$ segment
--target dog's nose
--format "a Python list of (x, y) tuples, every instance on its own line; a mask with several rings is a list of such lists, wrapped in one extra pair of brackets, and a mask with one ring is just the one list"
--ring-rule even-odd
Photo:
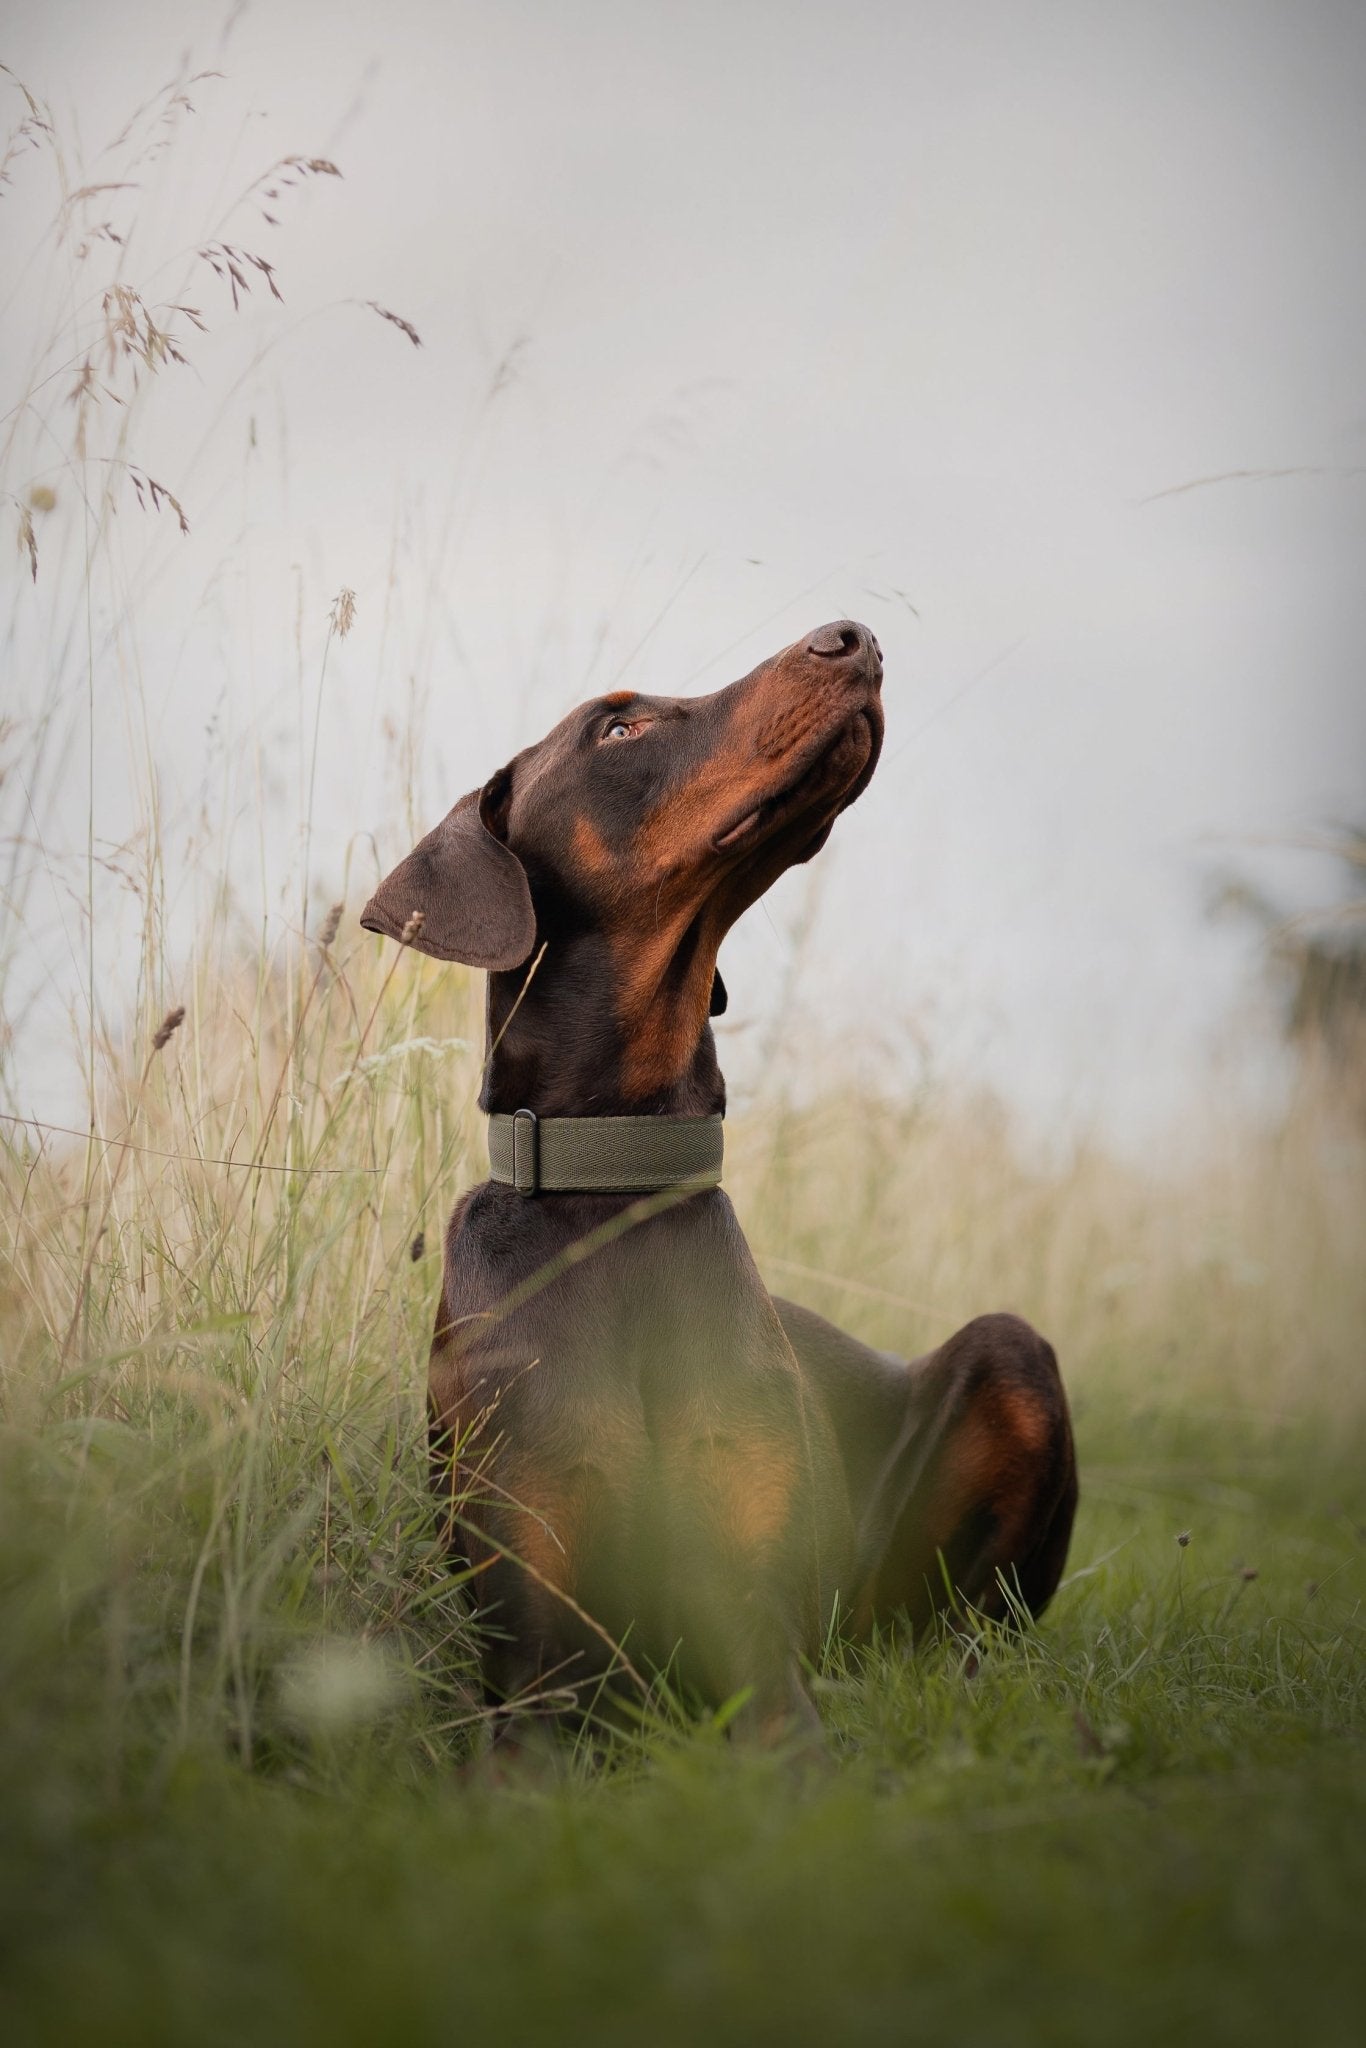
[(869, 629), (852, 620), (842, 620), (825, 625), (812, 634), (805, 643), (804, 651), (832, 662), (860, 660), (871, 670), (875, 680), (881, 680), (882, 660), (880, 646)]

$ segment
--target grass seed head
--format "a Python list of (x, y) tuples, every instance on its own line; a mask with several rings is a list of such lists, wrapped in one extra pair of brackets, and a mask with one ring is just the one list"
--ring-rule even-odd
[(422, 348), (421, 338), (412, 323), (402, 316), (382, 306), (374, 299), (364, 302), (368, 307), (376, 312), (379, 317), (398, 328), (409, 340), (414, 347)]
[(36, 582), (38, 571), (38, 556), (34, 526), (30, 510), (27, 506), (21, 505), (19, 509), (19, 547), (27, 552), (32, 579)]
[(186, 1014), (184, 1006), (175, 1006), (167, 1012), (153, 1037), (152, 1045), (155, 1052), (161, 1052), (183, 1022)]

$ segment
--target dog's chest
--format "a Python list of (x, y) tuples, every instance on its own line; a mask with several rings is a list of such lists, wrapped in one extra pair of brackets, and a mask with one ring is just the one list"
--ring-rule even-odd
[[(638, 1222), (604, 1203), (572, 1220), (579, 1234), (568, 1239), (560, 1218), (514, 1198), (515, 1208), (500, 1200), (491, 1216), (467, 1213), (448, 1245), (445, 1313), (457, 1332), (461, 1404), (497, 1402), (503, 1429), (555, 1439), (565, 1459), (598, 1461), (601, 1446), (610, 1441), (615, 1469), (660, 1445), (682, 1446), (734, 1430), (792, 1429), (800, 1406), (799, 1369), (728, 1204), (718, 1192)], [(433, 1377), (449, 1378), (448, 1348), (437, 1342)]]

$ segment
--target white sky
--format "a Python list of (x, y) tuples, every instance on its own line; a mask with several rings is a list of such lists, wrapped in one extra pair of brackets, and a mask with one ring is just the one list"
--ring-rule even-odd
[[(358, 591), (358, 628), (328, 662), (311, 855), (326, 896), (358, 832), (400, 852), (400, 806), (382, 732), (419, 710), (416, 820), (423, 826), (580, 697), (620, 679), (657, 691), (715, 687), (826, 617), (866, 618), (887, 653), (888, 744), (877, 779), (814, 868), (788, 880), (727, 944), (732, 1067), (743, 1078), (788, 1000), (787, 1050), (816, 1041), (815, 1011), (856, 1045), (988, 1077), (1035, 1121), (1095, 1122), (1141, 1146), (1262, 1072), (1241, 1019), (1260, 1004), (1251, 939), (1202, 916), (1207, 876), (1235, 864), (1302, 905), (1332, 892), (1330, 865), (1276, 844), (1366, 811), (1366, 232), (1366, 8), (1353, 4), (841, 5), (418, 4), (350, 11), (302, 0), (242, 8), (222, 46), (223, 4), (50, 0), (7, 20), (0, 55), (82, 140), (84, 181), (116, 175), (96, 152), (183, 58), (224, 70), (137, 193), (108, 195), (135, 283), (203, 236), (228, 196), (286, 151), (335, 156), (346, 176), (287, 196), (272, 230), (248, 207), (222, 232), (275, 262), (289, 304), (229, 315), (204, 274), (171, 262), (147, 290), (202, 305), (213, 326), (159, 382), (132, 435), (145, 468), (184, 498), (194, 531), (120, 516), (116, 582), (96, 593), (97, 833), (117, 843), (134, 823), (141, 751), (180, 834), (169, 863), (180, 932), (203, 897), (174, 871), (206, 789), (239, 819), (212, 857), (248, 879), (263, 844), (267, 908), (297, 899), (300, 798), (327, 602), (343, 583)], [(6, 394), (22, 392), (74, 268), (51, 244), (52, 176), (37, 157), (18, 160), (0, 210), (0, 369)], [(52, 682), (42, 651), (70, 610), (81, 531), (59, 447), (36, 431), (9, 450), (0, 484), (54, 483), (59, 506), (39, 527), (46, 579), (3, 600), (11, 687), (20, 711)], [(79, 741), (42, 818), (49, 859), (83, 847), (87, 790), (80, 665), (61, 671)], [(75, 911), (46, 883), (60, 923), (30, 1060), (34, 1102), (61, 1099), (49, 1028), (82, 945)], [(129, 900), (100, 920), (113, 1006)], [(149, 708), (149, 740), (126, 734), (129, 644)], [(416, 323), (422, 352), (357, 304), (373, 297)], [(1299, 473), (1154, 495), (1232, 469)], [(495, 365), (517, 344), (506, 389), (486, 400)], [(303, 716), (294, 654), (296, 606), (304, 625)], [(812, 886), (816, 924), (788, 973)]]

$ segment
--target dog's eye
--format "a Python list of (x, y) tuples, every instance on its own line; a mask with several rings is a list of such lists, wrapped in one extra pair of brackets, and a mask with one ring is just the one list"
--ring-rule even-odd
[(618, 742), (636, 737), (648, 721), (629, 722), (621, 719), (614, 719), (606, 728), (601, 737), (604, 742)]

